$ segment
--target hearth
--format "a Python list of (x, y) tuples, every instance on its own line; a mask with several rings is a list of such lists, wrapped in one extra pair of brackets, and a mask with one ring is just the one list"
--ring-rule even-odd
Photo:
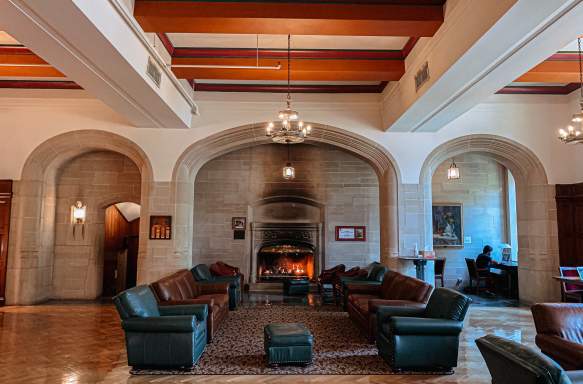
[(317, 223), (251, 223), (252, 233), (252, 254), (250, 276), (250, 283), (262, 283), (277, 282), (294, 278), (306, 278), (313, 280), (319, 274), (323, 261), (323, 251), (320, 246), (321, 242), (321, 224)]
[(314, 276), (314, 249), (310, 246), (286, 243), (279, 243), (281, 244), (268, 245), (261, 248), (257, 256), (257, 281), (278, 281), (295, 278), (307, 278), (312, 280)]

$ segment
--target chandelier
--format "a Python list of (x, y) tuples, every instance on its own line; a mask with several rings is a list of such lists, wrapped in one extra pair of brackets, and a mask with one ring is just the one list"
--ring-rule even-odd
[(573, 115), (571, 120), (571, 124), (568, 125), (566, 129), (561, 128), (559, 131), (559, 138), (562, 142), (567, 143), (578, 143), (583, 142), (583, 137), (582, 133), (583, 127), (583, 63), (582, 59), (581, 38), (578, 38), (578, 50), (580, 94), (580, 112)]
[(313, 128), (309, 125), (305, 125), (304, 122), (299, 119), (299, 113), (291, 108), (291, 87), (290, 83), (291, 79), (291, 35), (288, 35), (288, 44), (287, 59), (288, 63), (287, 67), (287, 91), (286, 108), (278, 112), (278, 119), (280, 120), (277, 124), (273, 122), (269, 122), (266, 128), (266, 136), (271, 137), (275, 143), (290, 144), (301, 143), (311, 132)]

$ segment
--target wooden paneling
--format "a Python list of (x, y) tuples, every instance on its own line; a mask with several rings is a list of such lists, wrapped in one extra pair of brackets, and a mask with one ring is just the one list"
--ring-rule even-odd
[[(105, 215), (104, 254), (103, 285), (103, 289), (102, 296), (107, 297), (115, 295), (119, 289), (118, 280), (125, 281), (123, 289), (136, 285), (137, 261), (137, 240), (139, 233), (139, 218), (129, 223), (114, 205), (106, 208)], [(118, 263), (118, 256), (125, 251), (127, 249), (127, 256), (124, 256), (128, 262), (124, 267), (120, 269)], [(119, 275), (118, 270), (124, 271), (124, 276)]]
[(10, 220), (10, 216), (12, 197), (12, 180), (0, 180), (0, 306), (5, 304), (6, 271), (7, 267), (8, 247), (9, 242)]
[(560, 263), (561, 266), (583, 266), (583, 183), (578, 184), (562, 185), (556, 185), (556, 194), (557, 210)]

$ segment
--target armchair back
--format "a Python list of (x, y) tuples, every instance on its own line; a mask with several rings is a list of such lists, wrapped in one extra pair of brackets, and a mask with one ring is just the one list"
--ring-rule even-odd
[(209, 281), (213, 279), (213, 277), (208, 266), (204, 264), (198, 264), (192, 269), (192, 273), (197, 281)]
[(146, 285), (141, 285), (121, 292), (112, 299), (120, 316), (124, 320), (135, 317), (156, 317), (160, 316), (156, 299), (150, 287)]
[(425, 312), (425, 317), (428, 318), (447, 319), (448, 320), (463, 321), (472, 300), (467, 296), (460, 293), (454, 290), (446, 288), (439, 288), (434, 291), (429, 299)]
[(542, 335), (553, 335), (579, 344), (583, 344), (583, 304), (559, 303), (545, 303), (543, 304), (536, 304), (531, 307), (532, 312), (537, 334)]

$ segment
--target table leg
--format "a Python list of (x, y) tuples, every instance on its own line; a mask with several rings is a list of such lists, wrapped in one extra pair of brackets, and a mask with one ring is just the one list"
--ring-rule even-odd
[(425, 281), (425, 265), (427, 264), (427, 260), (414, 260), (414, 264), (416, 268), (416, 275), (417, 279)]

